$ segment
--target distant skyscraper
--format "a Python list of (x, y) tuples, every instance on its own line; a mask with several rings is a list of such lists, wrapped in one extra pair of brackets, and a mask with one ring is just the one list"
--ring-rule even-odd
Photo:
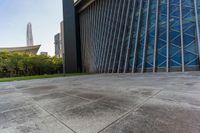
[(62, 58), (64, 54), (64, 27), (63, 23), (64, 25), (63, 20), (60, 24), (60, 39), (61, 43), (60, 41), (61, 45), (61, 54), (60, 52)]
[(63, 57), (64, 51), (64, 29), (62, 28), (64, 28), (63, 24), (63, 20), (60, 24), (60, 33), (57, 33), (54, 37), (55, 51), (55, 56), (58, 57)]
[(58, 57), (62, 57), (62, 56), (61, 52), (62, 54), (61, 50), (61, 46), (60, 33), (56, 34), (54, 37), (55, 51), (55, 56)]
[(33, 46), (34, 43), (33, 42), (32, 27), (32, 23), (31, 25), (30, 21), (27, 25), (27, 36), (26, 34), (27, 38), (27, 46)]

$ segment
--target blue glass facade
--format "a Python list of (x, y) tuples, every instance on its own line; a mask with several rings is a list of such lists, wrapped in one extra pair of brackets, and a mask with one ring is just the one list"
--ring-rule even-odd
[(168, 72), (173, 71), (182, 71), (199, 70), (200, 64), (199, 60), (200, 42), (199, 28), (200, 26), (199, 19), (200, 21), (200, 0), (96, 0), (85, 6), (80, 6), (76, 9), (79, 17), (82, 60), (82, 66), (84, 71), (89, 72), (97, 72), (101, 73), (116, 72), (157, 72), (164, 71)]

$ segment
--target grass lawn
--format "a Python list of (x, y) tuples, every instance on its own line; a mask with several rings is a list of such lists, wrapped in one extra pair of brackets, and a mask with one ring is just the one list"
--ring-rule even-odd
[(75, 76), (88, 75), (85, 73), (72, 73), (68, 74), (60, 74), (46, 75), (31, 76), (18, 77), (4, 78), (0, 78), (0, 82), (4, 82), (17, 81), (25, 80), (40, 79), (49, 78), (64, 77), (71, 76)]

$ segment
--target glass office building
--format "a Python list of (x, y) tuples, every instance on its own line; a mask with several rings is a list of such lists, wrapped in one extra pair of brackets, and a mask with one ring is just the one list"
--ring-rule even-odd
[(200, 0), (80, 0), (74, 4), (77, 17), (78, 36), (80, 40), (81, 62), (82, 70), (86, 72), (110, 73), (137, 72), (160, 72), (183, 71), (199, 70), (200, 64), (200, 22), (199, 24), (200, 16)]

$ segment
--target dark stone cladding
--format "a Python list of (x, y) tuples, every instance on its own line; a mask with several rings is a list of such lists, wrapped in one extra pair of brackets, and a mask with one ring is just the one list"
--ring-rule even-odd
[(78, 53), (77, 46), (76, 23), (76, 18), (74, 6), (73, 4), (74, 4), (73, 0), (63, 0), (63, 15), (64, 33), (64, 73), (75, 73), (79, 71), (78, 68)]

